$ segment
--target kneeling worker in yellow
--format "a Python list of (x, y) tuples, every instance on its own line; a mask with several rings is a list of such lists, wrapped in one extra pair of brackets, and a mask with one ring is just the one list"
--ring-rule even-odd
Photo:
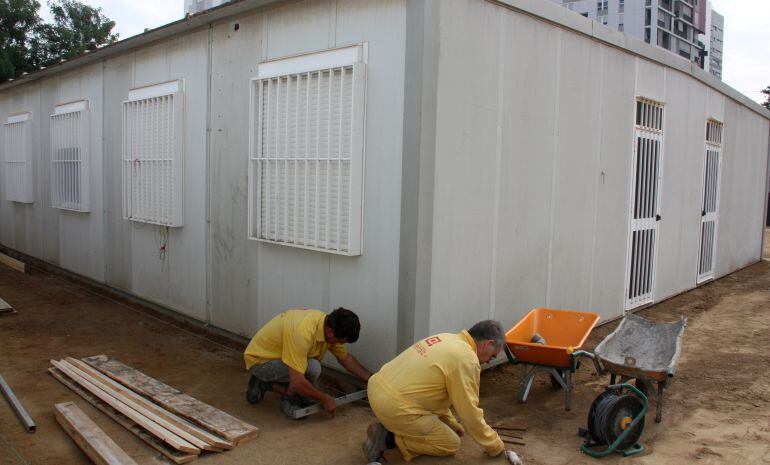
[[(454, 454), (460, 447), (460, 438), (465, 431), (493, 457), (504, 452), (504, 444), (496, 432), (485, 422), (482, 409), (478, 407), (481, 364), (493, 359), (503, 349), (504, 335), (500, 322), (488, 320), (477, 323), (469, 330), (456, 334), (448, 333), (435, 335), (417, 342), (381, 368), (368, 382), (368, 396), (370, 405), (379, 421), (370, 424), (362, 447), (368, 461), (377, 461), (386, 449), (397, 447), (408, 462), (419, 455), (446, 456)], [(462, 424), (457, 421), (450, 410), (450, 406), (454, 407)]]
[(347, 352), (343, 344), (356, 342), (359, 337), (360, 323), (356, 313), (340, 307), (328, 315), (319, 310), (301, 309), (290, 309), (276, 316), (259, 330), (246, 348), (244, 355), (247, 370), (251, 373), (246, 396), (248, 402), (254, 404), (262, 400), (266, 392), (271, 391), (281, 394), (282, 398), (280, 406), (283, 413), (290, 417), (293, 411), (311, 404), (310, 399), (320, 402), (326, 412), (333, 414), (336, 407), (333, 397), (317, 389), (316, 383), (321, 373), (321, 361), (328, 350), (348, 372), (366, 381), (371, 375), (354, 357)]

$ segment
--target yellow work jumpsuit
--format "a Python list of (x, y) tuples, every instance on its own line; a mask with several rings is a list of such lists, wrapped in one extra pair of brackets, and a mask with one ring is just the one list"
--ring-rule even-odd
[[(478, 408), (480, 375), (481, 368), (476, 352), (476, 343), (467, 331), (456, 334), (444, 333), (419, 341), (385, 365), (368, 381), (368, 396), (371, 408), (385, 427), (394, 434), (396, 443), (405, 460), (409, 461), (419, 455), (445, 456), (454, 454), (460, 448), (460, 439), (456, 432), (462, 428), (493, 457), (504, 451), (504, 445), (497, 433), (485, 422), (482, 409)], [(462, 421), (462, 427), (448, 408), (452, 405)]]

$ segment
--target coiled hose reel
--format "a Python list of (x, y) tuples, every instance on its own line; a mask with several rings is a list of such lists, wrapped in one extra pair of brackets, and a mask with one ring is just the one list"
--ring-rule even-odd
[[(638, 443), (643, 431), (645, 415), (648, 409), (648, 399), (642, 392), (632, 385), (624, 383), (609, 386), (594, 400), (589, 411), (587, 429), (580, 428), (580, 435), (585, 438), (585, 443), (580, 447), (583, 452), (596, 458), (604, 457), (614, 452), (621, 452), (625, 456), (635, 455), (644, 451), (644, 447)], [(596, 446), (607, 446), (603, 450)]]

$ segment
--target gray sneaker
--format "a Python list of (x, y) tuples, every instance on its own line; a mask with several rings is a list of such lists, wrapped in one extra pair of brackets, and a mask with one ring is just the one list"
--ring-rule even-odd
[(388, 431), (381, 422), (374, 422), (370, 423), (367, 429), (367, 438), (362, 444), (362, 449), (366, 457), (369, 462), (374, 462), (381, 458), (382, 455), (386, 449), (386, 442)]

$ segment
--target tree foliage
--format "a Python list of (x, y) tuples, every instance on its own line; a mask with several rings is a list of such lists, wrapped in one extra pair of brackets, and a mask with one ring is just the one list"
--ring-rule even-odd
[(36, 0), (0, 0), (0, 82), (34, 69), (33, 61), (28, 47), (41, 20), (37, 12), (41, 5)]
[(24, 72), (29, 72), (42, 66), (48, 66), (64, 59), (69, 59), (85, 52), (116, 41), (118, 35), (110, 33), (116, 24), (105, 16), (99, 8), (95, 8), (75, 0), (51, 0), (47, 3), (53, 17), (53, 23), (44, 23), (38, 14), (40, 3), (35, 0), (0, 0), (0, 77), (0, 82), (20, 76)]
[(760, 91), (765, 95), (765, 101), (762, 105), (769, 110), (770, 110), (770, 86), (767, 86), (764, 90)]

